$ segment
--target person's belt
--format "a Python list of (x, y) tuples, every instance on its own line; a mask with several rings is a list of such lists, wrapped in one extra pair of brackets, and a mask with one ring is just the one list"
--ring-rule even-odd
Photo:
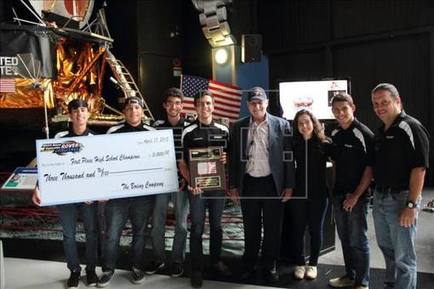
[(405, 190), (408, 190), (408, 188), (400, 186), (395, 187), (385, 186), (376, 186), (376, 190), (374, 190), (378, 193), (385, 194), (391, 193), (389, 194), (395, 194)]
[(270, 174), (266, 176), (256, 177), (252, 176), (248, 173), (244, 174), (249, 178), (256, 179), (266, 179), (271, 177), (272, 175)]

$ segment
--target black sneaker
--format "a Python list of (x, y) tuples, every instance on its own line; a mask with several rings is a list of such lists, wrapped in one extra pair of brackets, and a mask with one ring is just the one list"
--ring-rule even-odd
[(110, 283), (112, 278), (114, 274), (114, 271), (105, 271), (101, 276), (98, 281), (97, 286), (100, 288), (105, 287)]
[(203, 283), (203, 279), (202, 274), (200, 271), (193, 271), (191, 277), (191, 283), (192, 287), (197, 288), (201, 288)]
[(178, 277), (182, 276), (184, 272), (183, 265), (180, 263), (173, 263), (171, 268), (171, 272), (170, 273), (171, 277)]
[(212, 264), (211, 267), (213, 271), (221, 276), (225, 276), (227, 277), (232, 275), (231, 271), (229, 269), (222, 261), (219, 261), (219, 262)]
[(98, 278), (95, 272), (95, 270), (86, 270), (86, 274), (87, 284), (88, 287), (94, 287), (96, 286), (98, 282)]
[(146, 276), (144, 272), (140, 269), (137, 268), (133, 266), (132, 269), (132, 283), (136, 284), (140, 284), (144, 281)]
[(79, 286), (80, 274), (82, 273), (79, 271), (76, 272), (72, 271), (71, 272), (69, 279), (67, 281), (67, 288), (78, 288)]
[(279, 274), (275, 267), (271, 269), (265, 269), (264, 272), (264, 277), (266, 282), (269, 283), (277, 283), (279, 280)]
[(144, 271), (146, 274), (150, 275), (154, 274), (164, 267), (165, 265), (165, 263), (163, 262), (158, 262), (152, 261), (151, 263), (147, 265)]
[(256, 268), (250, 268), (248, 269), (244, 269), (244, 270), (241, 274), (240, 278), (241, 282), (253, 282), (251, 281), (256, 280), (257, 275)]

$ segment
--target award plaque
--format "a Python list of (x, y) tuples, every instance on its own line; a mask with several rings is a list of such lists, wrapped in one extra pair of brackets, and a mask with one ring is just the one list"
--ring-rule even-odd
[(192, 187), (199, 187), (205, 191), (212, 191), (225, 190), (226, 186), (225, 169), (223, 163), (219, 160), (223, 152), (223, 147), (208, 147), (206, 148), (195, 148), (189, 150), (190, 183)]

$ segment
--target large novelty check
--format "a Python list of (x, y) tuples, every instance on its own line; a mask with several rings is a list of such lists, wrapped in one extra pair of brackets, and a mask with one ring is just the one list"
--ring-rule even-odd
[(102, 135), (41, 140), (36, 141), (38, 171), (38, 183), (41, 194), (41, 205), (49, 205), (118, 198), (172, 192), (178, 190), (178, 183), (176, 161), (172, 130), (157, 130), (152, 131)]

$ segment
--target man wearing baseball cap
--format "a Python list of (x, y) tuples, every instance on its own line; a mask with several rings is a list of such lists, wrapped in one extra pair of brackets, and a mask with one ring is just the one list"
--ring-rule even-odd
[[(98, 287), (104, 287), (108, 285), (113, 277), (118, 256), (120, 237), (123, 230), (128, 219), (131, 221), (133, 238), (132, 243), (132, 283), (139, 284), (145, 280), (145, 275), (142, 269), (143, 265), (143, 254), (145, 243), (144, 231), (154, 206), (154, 195), (149, 196), (129, 197), (128, 198), (112, 199), (107, 202), (105, 208), (106, 223), (107, 225), (102, 267), (103, 273), (98, 282)], [(121, 133), (145, 131), (155, 130), (154, 128), (143, 123), (143, 111), (144, 103), (142, 99), (134, 96), (125, 99), (123, 110), (125, 117), (125, 123), (110, 128), (107, 132), (108, 134), (115, 133)]]
[(291, 197), (294, 184), (294, 168), (290, 143), (290, 127), (288, 121), (267, 113), (268, 96), (262, 87), (253, 87), (248, 93), (248, 107), (250, 115), (234, 123), (230, 139), (230, 196), (235, 201), (241, 201), (245, 239), (245, 249), (243, 258), (244, 270), (241, 279), (247, 281), (256, 275), (255, 271), (261, 242), (261, 232), (263, 226), (264, 236), (262, 242), (261, 258), (264, 271), (264, 276), (267, 282), (273, 283), (279, 280), (276, 264), (279, 254), (281, 229), (283, 216), (283, 203)]

